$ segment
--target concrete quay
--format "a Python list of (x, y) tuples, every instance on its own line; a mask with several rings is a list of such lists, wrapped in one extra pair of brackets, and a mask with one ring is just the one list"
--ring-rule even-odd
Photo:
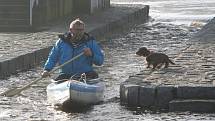
[(215, 30), (214, 32), (215, 24), (215, 17), (210, 22), (205, 25), (200, 31), (189, 40), (190, 43), (181, 43), (186, 47), (179, 52), (175, 54), (169, 54), (170, 58), (172, 58), (176, 65), (170, 65), (170, 67), (166, 69), (153, 70), (146, 68), (142, 70), (137, 74), (131, 76), (126, 80), (120, 84), (120, 100), (122, 105), (126, 105), (130, 107), (140, 107), (144, 109), (176, 111), (206, 112), (215, 112), (215, 57)]
[(0, 78), (5, 78), (12, 74), (29, 69), (42, 64), (47, 58), (49, 52), (55, 42), (58, 38), (58, 34), (68, 31), (68, 27), (71, 21), (78, 17), (82, 19), (86, 24), (86, 31), (95, 37), (99, 41), (100, 38), (108, 37), (108, 35), (117, 31), (122, 31), (133, 25), (143, 23), (147, 21), (149, 16), (149, 6), (141, 5), (117, 5), (111, 4), (110, 8), (90, 15), (75, 15), (57, 23), (52, 23), (42, 28), (43, 30), (38, 32), (30, 33), (0, 33)]

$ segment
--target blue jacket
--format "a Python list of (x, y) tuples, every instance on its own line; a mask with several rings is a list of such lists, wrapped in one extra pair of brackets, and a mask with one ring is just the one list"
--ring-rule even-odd
[(84, 51), (82, 50), (87, 47), (90, 48), (94, 56), (88, 57), (84, 55), (83, 55), (77, 59), (68, 64), (64, 66), (60, 69), (60, 73), (69, 74), (71, 75), (84, 73), (87, 72), (93, 71), (93, 69), (92, 65), (94, 64), (99, 66), (103, 64), (104, 58), (104, 56), (99, 45), (97, 44), (96, 40), (88, 35), (85, 34), (84, 41), (82, 38), (82, 41), (75, 46), (76, 45), (72, 44), (66, 40), (66, 38), (61, 37), (56, 43), (49, 54), (48, 58), (45, 64), (44, 69), (49, 71), (52, 70), (57, 63), (60, 65), (64, 63)]

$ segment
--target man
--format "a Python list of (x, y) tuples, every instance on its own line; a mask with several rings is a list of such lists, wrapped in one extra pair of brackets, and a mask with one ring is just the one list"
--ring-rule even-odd
[(93, 70), (93, 64), (98, 65), (102, 65), (104, 60), (104, 56), (99, 45), (97, 43), (95, 39), (88, 34), (84, 32), (85, 28), (85, 26), (84, 22), (79, 19), (75, 19), (77, 20), (72, 21), (68, 32), (62, 35), (59, 35), (59, 39), (53, 47), (51, 51), (45, 64), (43, 74), (42, 72), (42, 77), (45, 77), (50, 76), (49, 70), (50, 72), (58, 62), (59, 66), (60, 65), (65, 63), (67, 61), (74, 57), (83, 52), (85, 54), (68, 64), (64, 66), (60, 69), (60, 74), (55, 80), (69, 79), (73, 76), (75, 77), (79, 77), (84, 73), (85, 73), (88, 79), (98, 78), (98, 74)]

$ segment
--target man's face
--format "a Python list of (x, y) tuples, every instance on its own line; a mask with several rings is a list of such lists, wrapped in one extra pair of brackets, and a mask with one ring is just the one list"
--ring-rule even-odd
[(84, 31), (84, 25), (80, 24), (78, 24), (80, 25), (76, 24), (74, 25), (72, 26), (74, 27), (70, 28), (70, 32), (72, 33), (72, 38), (77, 39), (75, 40), (79, 40), (83, 37)]

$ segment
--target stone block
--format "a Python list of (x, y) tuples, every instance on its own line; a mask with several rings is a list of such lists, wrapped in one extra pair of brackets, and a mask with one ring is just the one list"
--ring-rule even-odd
[(8, 69), (7, 69), (9, 74), (15, 74), (16, 72), (16, 58), (10, 58), (12, 59), (8, 60)]
[(21, 56), (16, 57), (16, 63), (15, 61), (16, 65), (16, 71), (21, 71), (23, 68), (25, 63), (24, 62), (24, 55), (19, 55)]
[(46, 60), (48, 57), (48, 55), (52, 47), (53, 46), (50, 46), (42, 49), (38, 49), (40, 50), (35, 51), (35, 62), (36, 64), (40, 64), (41, 62)]
[(0, 78), (3, 78), (8, 75), (8, 69), (9, 61), (7, 60), (3, 60), (5, 61), (0, 61)]
[(139, 106), (139, 86), (137, 85), (127, 85), (127, 89), (128, 91), (127, 95), (128, 99), (127, 97), (128, 101), (128, 106), (131, 107), (135, 107)]
[(173, 87), (175, 86), (160, 85), (162, 86), (158, 86), (157, 88), (156, 101), (155, 103), (157, 104), (155, 104), (158, 109), (168, 109), (169, 103), (170, 101), (174, 99), (176, 91), (177, 90)]
[(186, 111), (197, 112), (201, 112), (210, 113), (215, 112), (215, 100), (198, 100), (190, 99), (187, 99), (183, 100), (172, 100), (169, 104), (169, 111)]
[(146, 5), (142, 10), (141, 12), (140, 10), (141, 16), (146, 16), (144, 17), (146, 18), (142, 17), (145, 18), (142, 20), (147, 20), (146, 17), (147, 19), (149, 15), (149, 11), (150, 7), (149, 5)]
[(120, 87), (120, 103), (123, 104), (127, 104), (127, 93), (125, 91), (126, 89), (124, 84), (121, 84)]
[(102, 26), (95, 29), (95, 35), (94, 33), (95, 37), (99, 37), (100, 35), (104, 35), (106, 33), (105, 30), (104, 28), (103, 30), (104, 26)]
[(215, 87), (213, 86), (179, 86), (177, 89), (177, 98), (184, 99), (215, 99)]
[(139, 93), (139, 102), (141, 107), (151, 108), (149, 107), (154, 106), (155, 100), (156, 100), (155, 95), (156, 86), (148, 85), (150, 86), (140, 86)]
[(25, 53), (27, 54), (23, 55), (23, 60), (24, 64), (23, 68), (24, 70), (32, 68), (35, 64), (35, 58), (34, 53)]
[(136, 107), (140, 104), (137, 103), (139, 103), (138, 99), (139, 91), (139, 86), (137, 85), (128, 84), (126, 85), (120, 85), (120, 99), (122, 104), (125, 104), (130, 107)]
[(118, 29), (123, 25), (118, 25), (117, 21), (113, 21), (109, 23), (109, 26), (110, 30), (114, 30)]

